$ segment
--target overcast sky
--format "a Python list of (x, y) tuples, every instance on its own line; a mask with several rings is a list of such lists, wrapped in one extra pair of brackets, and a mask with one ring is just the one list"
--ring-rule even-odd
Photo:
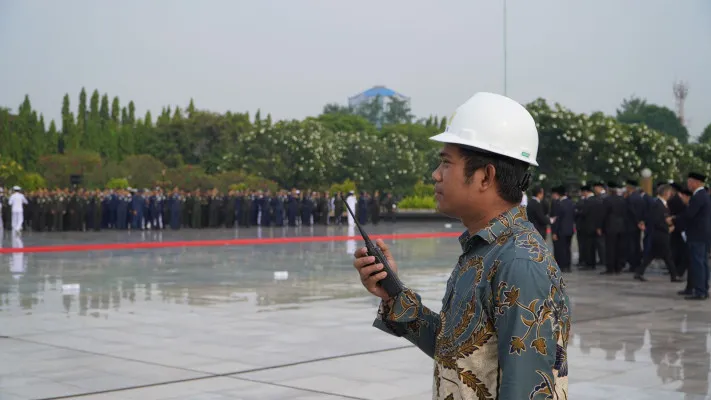
[[(412, 111), (419, 116), (451, 114), (456, 107), (477, 91), (504, 92), (503, 31), (503, 1), (490, 0), (386, 0), (339, 1), (335, 0), (150, 0), (124, 0), (117, 2), (86, 0), (0, 0), (0, 105), (15, 110), (27, 93), (36, 109), (58, 122), (63, 94), (69, 91), (74, 112), (81, 87), (119, 97), (123, 105), (133, 99), (141, 116), (149, 108), (154, 114), (166, 105), (187, 105), (191, 96), (199, 109), (270, 112), (274, 118), (301, 118), (319, 113), (326, 102), (346, 103), (348, 97), (381, 83), (412, 98)], [(523, 103), (541, 97), (581, 112), (601, 110), (612, 115), (623, 98), (635, 94), (652, 102), (675, 108), (672, 85), (677, 78), (689, 82), (686, 110), (691, 135), (698, 135), (711, 120), (711, 0), (508, 0), (508, 95)]]

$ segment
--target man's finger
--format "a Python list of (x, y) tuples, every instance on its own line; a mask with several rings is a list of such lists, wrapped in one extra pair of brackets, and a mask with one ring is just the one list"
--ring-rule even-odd
[(370, 290), (375, 288), (378, 281), (382, 280), (383, 279), (387, 276), (387, 273), (383, 271), (375, 275), (371, 276), (366, 279), (363, 280), (363, 285)]
[(375, 258), (371, 256), (369, 257), (362, 257), (355, 260), (353, 264), (356, 269), (361, 270), (362, 268), (367, 266), (375, 262)]
[(361, 268), (360, 271), (361, 280), (363, 281), (367, 280), (370, 276), (372, 274), (381, 270), (382, 270), (383, 266), (382, 264), (375, 264), (377, 265), (373, 265)]
[(354, 256), (355, 258), (359, 258), (363, 257), (367, 255), (367, 248), (363, 247), (358, 249), (354, 252)]

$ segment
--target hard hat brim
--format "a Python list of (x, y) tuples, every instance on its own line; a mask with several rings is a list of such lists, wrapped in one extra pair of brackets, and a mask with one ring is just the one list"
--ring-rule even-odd
[(521, 161), (525, 162), (533, 166), (538, 166), (538, 163), (534, 160), (514, 156), (503, 153), (494, 149), (488, 148), (482, 145), (473, 145), (459, 136), (448, 132), (444, 132), (437, 135), (433, 136), (428, 139), (442, 143), (453, 144), (457, 144), (466, 147), (483, 150), (484, 151), (505, 156), (511, 158)]

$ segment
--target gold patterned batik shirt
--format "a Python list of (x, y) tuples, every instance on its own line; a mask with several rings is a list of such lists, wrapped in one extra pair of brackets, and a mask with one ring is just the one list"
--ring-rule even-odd
[(473, 235), (466, 232), (459, 237), (463, 252), (448, 281), (440, 313), (436, 314), (422, 304), (420, 296), (408, 288), (388, 304), (382, 303), (374, 325), (385, 332), (404, 337), (434, 359), (433, 400), (478, 399), (524, 400), (567, 399), (568, 381), (567, 345), (570, 332), (570, 317), (569, 303), (561, 273), (544, 240), (528, 220), (525, 207), (515, 207), (494, 219), (482, 230)]

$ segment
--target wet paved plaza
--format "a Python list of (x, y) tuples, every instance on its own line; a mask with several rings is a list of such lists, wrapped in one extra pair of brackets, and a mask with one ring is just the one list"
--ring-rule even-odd
[[(432, 361), (403, 339), (391, 337), (371, 327), (377, 303), (362, 288), (351, 265), (352, 253), (361, 240), (344, 240), (273, 244), (81, 252), (0, 254), (0, 400), (41, 399), (313, 399), (431, 399)], [(649, 272), (646, 284), (632, 280), (631, 274), (603, 277), (596, 272), (575, 271), (567, 276), (573, 314), (573, 333), (569, 349), (571, 400), (610, 399), (709, 399), (711, 302), (687, 302), (675, 294), (681, 284), (671, 284), (666, 276)], [(2, 243), (4, 248), (86, 243), (164, 241), (258, 237), (335, 236), (355, 234), (342, 227), (187, 231), (25, 234), (20, 240), (5, 233)], [(423, 295), (426, 304), (437, 311), (448, 275), (460, 252), (456, 238), (435, 238), (390, 240), (404, 281)], [(387, 224), (368, 228), (373, 233), (458, 232), (460, 224), (448, 229), (441, 222)]]

